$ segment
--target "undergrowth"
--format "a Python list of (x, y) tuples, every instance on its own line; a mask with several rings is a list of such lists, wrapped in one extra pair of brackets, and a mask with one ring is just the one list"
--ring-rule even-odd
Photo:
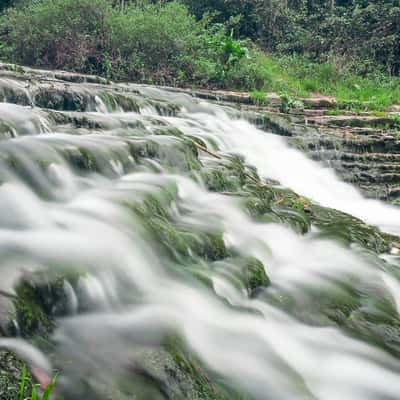
[(305, 97), (315, 95), (333, 96), (337, 99), (338, 109), (347, 109), (355, 111), (383, 111), (393, 104), (400, 104), (400, 77), (390, 77), (381, 73), (371, 74), (363, 77), (355, 74), (332, 63), (316, 63), (303, 56), (294, 56), (278, 57), (263, 55), (258, 59), (264, 75), (268, 77), (264, 83), (262, 91), (281, 93), (288, 97)]
[(144, 0), (128, 2), (122, 11), (113, 0), (42, 0), (37, 2), (17, 2), (0, 17), (0, 60), (18, 64), (96, 74), (115, 80), (124, 80), (174, 86), (214, 88), (251, 91), (254, 102), (259, 105), (264, 105), (266, 92), (276, 92), (288, 100), (317, 94), (337, 97), (338, 109), (384, 111), (391, 105), (400, 103), (400, 78), (388, 76), (381, 72), (360, 76), (339, 60), (320, 63), (313, 61), (305, 55), (275, 56), (266, 54), (249, 39), (241, 39), (232, 28), (234, 20), (218, 24), (210, 13), (196, 19), (185, 5), (178, 1), (153, 2)]

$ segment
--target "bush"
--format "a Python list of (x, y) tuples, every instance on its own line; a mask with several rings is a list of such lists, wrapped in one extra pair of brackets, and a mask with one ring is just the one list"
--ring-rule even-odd
[(231, 69), (226, 72), (225, 79), (224, 81), (226, 86), (235, 89), (245, 88), (249, 90), (255, 89), (258, 90), (265, 88), (267, 89), (272, 86), (274, 77), (268, 67), (266, 56), (256, 49), (252, 49), (249, 53), (249, 57), (242, 59)]
[(238, 34), (256, 40), (264, 49), (275, 53), (307, 55), (315, 61), (324, 62), (330, 57), (334, 56), (343, 60), (358, 73), (366, 74), (380, 69), (389, 75), (400, 75), (400, 0), (394, 0), (325, 0), (217, 0), (183, 0), (194, 14), (200, 17), (205, 12), (213, 14), (216, 21), (227, 23), (235, 19), (235, 28)]
[(194, 17), (190, 16), (186, 8), (175, 1), (161, 6), (150, 4), (128, 6), (124, 14), (114, 13), (110, 20), (112, 30), (108, 52), (113, 64), (114, 75), (127, 79), (150, 81), (161, 83), (170, 83), (176, 80), (182, 80), (190, 78), (194, 71), (195, 65), (195, 59), (202, 56), (201, 44), (199, 38), (203, 32), (203, 23), (196, 21)]
[(184, 5), (175, 1), (154, 4), (147, 1), (129, 2), (122, 13), (119, 7), (114, 7), (114, 0), (43, 0), (39, 2), (27, 2), (25, 6), (9, 9), (0, 21), (0, 55), (4, 60), (21, 64), (39, 67), (65, 69), (79, 72), (99, 74), (117, 80), (129, 80), (172, 85), (179, 84), (221, 87), (232, 85), (238, 88), (251, 89), (262, 85), (263, 72), (258, 69), (255, 61), (250, 60), (247, 48), (239, 41), (234, 39), (233, 31), (228, 35), (224, 24), (211, 24), (209, 18), (195, 19)]
[(36, 3), (34, 2), (22, 8), (11, 9), (2, 17), (0, 26), (3, 45), (3, 58), (13, 62), (41, 67), (62, 68), (77, 71), (85, 71), (89, 72), (102, 71), (104, 60), (103, 53), (110, 30), (109, 17), (113, 11), (106, 0), (50, 0)]

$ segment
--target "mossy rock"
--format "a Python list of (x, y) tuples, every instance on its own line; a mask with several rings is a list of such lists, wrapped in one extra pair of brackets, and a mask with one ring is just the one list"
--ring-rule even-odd
[(270, 281), (265, 271), (264, 264), (263, 266), (262, 262), (254, 258), (251, 258), (244, 264), (243, 271), (245, 282), (246, 287), (251, 298), (256, 294), (259, 289), (263, 287), (267, 287), (270, 285)]
[(15, 290), (16, 296), (14, 300), (15, 318), (18, 334), (23, 337), (28, 338), (38, 337), (46, 339), (52, 332), (55, 326), (55, 319), (57, 316), (68, 315), (69, 309), (67, 295), (65, 291), (65, 287), (66, 277), (54, 277), (50, 282), (49, 278), (50, 272), (41, 272), (24, 278), (18, 285)]
[(87, 94), (62, 88), (50, 87), (46, 88), (42, 86), (34, 96), (34, 104), (38, 107), (62, 111), (90, 111), (96, 100)]
[(253, 400), (249, 397), (245, 396), (239, 391), (225, 385), (223, 379), (210, 373), (200, 360), (189, 351), (183, 341), (179, 337), (175, 336), (167, 339), (164, 344), (164, 348), (172, 358), (175, 365), (175, 369), (179, 371), (179, 375), (184, 376), (186, 381), (190, 383), (190, 392), (182, 393), (186, 397), (171, 397), (172, 399), (209, 400)]

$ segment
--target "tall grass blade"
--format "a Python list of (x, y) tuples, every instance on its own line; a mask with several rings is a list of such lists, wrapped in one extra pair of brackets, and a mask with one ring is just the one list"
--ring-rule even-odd
[(30, 400), (37, 400), (38, 396), (37, 398), (37, 392), (35, 386), (32, 387), (32, 388)]
[(18, 400), (24, 400), (26, 383), (27, 377), (27, 370), (26, 366), (24, 366), (22, 372), (21, 381), (19, 391), (19, 395)]
[(43, 400), (49, 400), (53, 391), (55, 385), (57, 380), (58, 375), (55, 375), (52, 379), (51, 383), (47, 386), (43, 394), (42, 399)]

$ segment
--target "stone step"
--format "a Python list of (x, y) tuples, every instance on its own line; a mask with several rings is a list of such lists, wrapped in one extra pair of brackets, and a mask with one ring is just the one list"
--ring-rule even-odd
[(346, 162), (363, 162), (369, 165), (376, 163), (396, 163), (400, 164), (400, 154), (380, 153), (368, 153), (360, 154), (345, 152), (338, 150), (315, 150), (309, 152), (310, 157), (318, 161), (322, 159), (333, 160), (338, 160)]
[(335, 98), (330, 96), (316, 96), (314, 97), (300, 98), (301, 102), (302, 101), (306, 108), (315, 109), (321, 109), (336, 108), (337, 106), (337, 102)]
[(308, 118), (308, 123), (314, 124), (320, 126), (352, 127), (382, 127), (391, 129), (395, 127), (395, 123), (394, 119), (388, 116), (384, 116), (380, 117), (368, 115), (364, 116), (354, 115), (341, 115), (339, 116), (322, 116), (320, 117)]
[(376, 184), (377, 183), (371, 184), (361, 183), (359, 186), (362, 191), (367, 197), (387, 201), (394, 201), (400, 199), (400, 185), (394, 185), (386, 184), (388, 185)]
[(27, 67), (13, 64), (5, 63), (0, 63), (0, 76), (7, 77), (17, 77), (22, 80), (41, 79), (45, 80), (49, 79), (75, 83), (92, 83), (105, 85), (110, 82), (106, 79), (98, 76), (92, 75), (86, 75), (82, 74), (63, 71), (51, 70), (46, 70), (34, 69)]

